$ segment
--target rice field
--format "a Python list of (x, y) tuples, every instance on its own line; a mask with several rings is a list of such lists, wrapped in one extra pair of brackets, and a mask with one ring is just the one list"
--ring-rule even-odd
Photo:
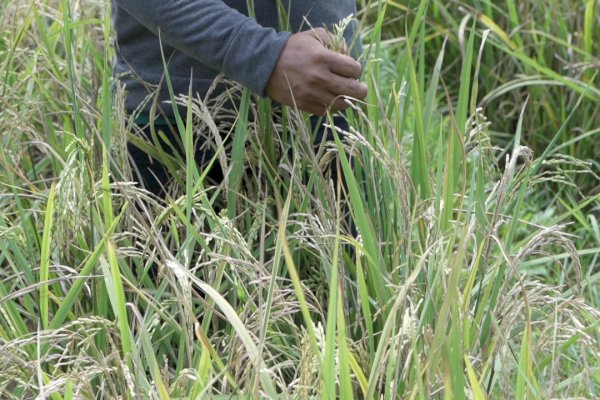
[[(109, 3), (95, 0), (0, 0), (0, 399), (600, 399), (600, 111), (600, 1), (530, 0), (519, 1), (357, 0), (365, 47), (363, 80), (370, 86), (366, 102), (354, 102), (344, 115), (350, 128), (316, 149), (309, 115), (274, 104), (232, 84), (229, 93), (205, 98), (173, 92), (172, 101), (186, 107), (176, 122), (184, 155), (166, 156), (158, 146), (135, 136), (134, 117), (123, 114), (123, 96), (112, 75), (113, 39)], [(127, 141), (162, 159), (174, 176), (163, 200), (136, 186), (126, 150)], [(194, 160), (194, 145), (208, 142), (218, 151), (211, 163), (226, 172), (224, 181), (214, 185)], [(230, 96), (237, 100), (235, 113), (223, 106)], [(331, 178), (332, 169), (344, 174), (345, 184)], [(333, 127), (332, 114), (324, 122)]]

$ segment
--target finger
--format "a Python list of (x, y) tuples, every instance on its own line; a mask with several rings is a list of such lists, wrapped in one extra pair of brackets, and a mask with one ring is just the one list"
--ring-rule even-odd
[(333, 101), (325, 104), (321, 103), (311, 103), (301, 108), (302, 110), (314, 115), (322, 116), (329, 112), (333, 113), (344, 110), (350, 106), (344, 99), (339, 97), (335, 98), (332, 97)]
[(331, 72), (345, 77), (358, 79), (362, 74), (362, 65), (355, 60), (351, 57), (338, 53), (330, 51), (327, 57), (327, 63)]
[(322, 92), (321, 96), (315, 102), (323, 106), (326, 110), (330, 112), (335, 112), (344, 110), (350, 106), (350, 105), (343, 96), (338, 96), (332, 93), (326, 92)]
[(312, 103), (308, 105), (307, 105), (301, 109), (313, 115), (320, 116), (324, 116), (327, 112), (327, 108), (325, 105), (316, 103)]
[(319, 115), (323, 115), (327, 111), (331, 112), (335, 112), (343, 110), (349, 107), (349, 104), (346, 99), (342, 96), (338, 96), (334, 94), (329, 92), (322, 91), (316, 96), (315, 96), (311, 105), (312, 108), (320, 111)]
[(332, 74), (329, 78), (326, 86), (329, 91), (334, 94), (338, 96), (346, 96), (354, 98), (360, 100), (365, 99), (368, 93), (368, 86), (354, 79), (343, 77), (338, 75)]
[(329, 111), (333, 113), (347, 109), (350, 105), (343, 97), (338, 97), (334, 98), (336, 99), (329, 105)]

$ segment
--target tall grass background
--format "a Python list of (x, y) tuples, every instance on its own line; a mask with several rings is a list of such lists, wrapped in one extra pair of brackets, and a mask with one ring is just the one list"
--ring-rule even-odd
[[(239, 109), (227, 119), (222, 97), (203, 99), (173, 92), (173, 101), (188, 106), (176, 122), (186, 154), (170, 157), (133, 135), (133, 122), (122, 111), (123, 94), (113, 89), (110, 8), (105, 2), (56, 0), (2, 1), (0, 13), (0, 398), (105, 398), (488, 399), (596, 398), (600, 396), (599, 224), (599, 161), (595, 151), (600, 141), (600, 22), (598, 1), (358, 1), (366, 48), (364, 80), (369, 84), (369, 98), (345, 113), (351, 129), (314, 150), (308, 117), (232, 87)], [(134, 186), (126, 152), (127, 139), (164, 160), (175, 176), (165, 202)], [(193, 146), (196, 141), (210, 141), (219, 150), (213, 162), (229, 173), (222, 184), (212, 187), (193, 160)], [(329, 179), (330, 162), (345, 173), (346, 187)], [(343, 214), (350, 211), (358, 236)]]

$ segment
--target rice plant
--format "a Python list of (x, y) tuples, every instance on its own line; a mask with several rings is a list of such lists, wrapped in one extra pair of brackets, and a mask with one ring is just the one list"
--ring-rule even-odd
[[(135, 185), (126, 152), (127, 140), (159, 157), (159, 143), (144, 142), (135, 135), (134, 116), (126, 116), (111, 72), (111, 26), (108, 5), (92, 0), (37, 0), (0, 2), (0, 398), (303, 399), (503, 399), (598, 398), (600, 394), (600, 320), (597, 261), (600, 255), (598, 163), (593, 148), (598, 141), (598, 2), (583, 2), (580, 10), (556, 15), (571, 4), (556, 0), (542, 7), (537, 0), (520, 2), (358, 1), (366, 51), (364, 80), (370, 85), (366, 103), (353, 102), (345, 115), (323, 117), (337, 138), (316, 148), (309, 116), (258, 98), (231, 82), (225, 95), (203, 97), (173, 93), (172, 102), (187, 106), (177, 121), (185, 153), (163, 157), (173, 175), (164, 201)], [(225, 171), (226, 179), (215, 186), (193, 160), (194, 144), (212, 145), (217, 152), (211, 163)], [(348, 119), (348, 131), (335, 128), (333, 117)], [(231, 97), (237, 106), (235, 113), (223, 106)], [(344, 175), (344, 183), (331, 177), (333, 170)]]

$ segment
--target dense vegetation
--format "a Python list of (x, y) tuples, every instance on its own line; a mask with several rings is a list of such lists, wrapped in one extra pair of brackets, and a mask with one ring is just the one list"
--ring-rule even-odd
[[(112, 89), (109, 6), (93, 0), (0, 0), (0, 399), (142, 398), (493, 399), (600, 398), (600, 268), (600, 161), (595, 150), (600, 144), (600, 3), (570, 0), (359, 1), (359, 18), (364, 26), (369, 99), (346, 114), (350, 127), (344, 139), (313, 149), (309, 119), (295, 110), (281, 110), (237, 87), (231, 92), (241, 100), (232, 122), (225, 122), (222, 97), (203, 100), (183, 95), (173, 99), (190, 107), (177, 121), (185, 154), (165, 160), (176, 177), (164, 202), (133, 185), (125, 145), (129, 139), (157, 156), (160, 150), (131, 134), (131, 119), (122, 114), (122, 93)], [(196, 140), (210, 141), (221, 150), (213, 161), (229, 173), (221, 185), (211, 186), (192, 158)], [(335, 185), (329, 177), (331, 161), (345, 173), (347, 186)]]

